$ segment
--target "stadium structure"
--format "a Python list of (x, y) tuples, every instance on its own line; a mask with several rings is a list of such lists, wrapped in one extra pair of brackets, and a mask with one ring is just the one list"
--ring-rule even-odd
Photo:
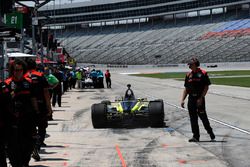
[(146, 0), (94, 0), (86, 2), (61, 5), (45, 6), (39, 10), (38, 19), (53, 32), (59, 42), (76, 61), (82, 63), (136, 65), (155, 64), (162, 65), (186, 63), (190, 57), (195, 56), (199, 58), (201, 62), (205, 63), (226, 62), (245, 62), (250, 61), (250, 0)]

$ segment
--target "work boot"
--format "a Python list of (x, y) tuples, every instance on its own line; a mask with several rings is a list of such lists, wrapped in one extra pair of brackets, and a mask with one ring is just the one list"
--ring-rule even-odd
[(48, 117), (48, 121), (52, 121), (53, 120), (53, 116), (51, 115), (49, 116)]
[(194, 138), (189, 139), (189, 142), (199, 142), (199, 139), (197, 139), (193, 137)]
[(32, 154), (32, 158), (36, 160), (34, 161), (40, 161), (40, 156), (38, 152), (38, 149), (36, 148), (34, 148)]
[(210, 135), (211, 141), (215, 141), (215, 136), (213, 132), (212, 132), (208, 135)]
[(47, 145), (43, 142), (41, 142), (40, 146), (42, 147), (46, 147)]

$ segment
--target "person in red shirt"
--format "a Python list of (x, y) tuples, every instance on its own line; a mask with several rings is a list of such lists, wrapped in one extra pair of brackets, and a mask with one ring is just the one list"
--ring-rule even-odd
[(188, 65), (191, 70), (192, 71), (186, 74), (185, 80), (184, 89), (181, 101), (181, 107), (185, 108), (184, 107), (184, 103), (185, 99), (189, 94), (188, 101), (188, 108), (191, 124), (192, 134), (193, 132), (193, 138), (190, 139), (189, 142), (199, 142), (200, 135), (198, 121), (198, 116), (202, 121), (202, 122), (208, 134), (210, 135), (211, 141), (214, 141), (215, 137), (215, 136), (211, 127), (206, 113), (205, 104), (205, 97), (209, 88), (209, 86), (211, 83), (206, 71), (200, 68), (199, 69), (200, 64), (199, 60), (196, 58), (192, 58), (188, 64)]
[(111, 75), (108, 69), (107, 71), (106, 69), (105, 76), (107, 87), (107, 88), (111, 88)]

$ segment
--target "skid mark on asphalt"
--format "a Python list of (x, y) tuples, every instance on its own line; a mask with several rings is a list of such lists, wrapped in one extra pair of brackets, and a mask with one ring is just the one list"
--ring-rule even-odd
[(80, 110), (76, 112), (75, 113), (73, 117), (73, 121), (74, 120), (81, 118), (84, 113), (89, 111), (89, 109), (87, 108)]
[(156, 145), (157, 147), (157, 139), (154, 139), (148, 143), (144, 148), (136, 153), (136, 157), (134, 161), (136, 165), (135, 166), (141, 167), (145, 165), (149, 167), (152, 166), (152, 167), (154, 166), (158, 166), (149, 160), (149, 155), (153, 150), (157, 148)]

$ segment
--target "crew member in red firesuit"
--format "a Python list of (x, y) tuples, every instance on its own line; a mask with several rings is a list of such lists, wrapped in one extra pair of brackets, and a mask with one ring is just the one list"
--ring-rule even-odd
[(209, 122), (206, 111), (205, 106), (205, 97), (209, 88), (210, 83), (211, 84), (210, 80), (206, 71), (200, 68), (199, 69), (200, 64), (199, 60), (196, 58), (192, 58), (188, 64), (188, 65), (191, 70), (191, 72), (187, 73), (186, 77), (185, 78), (185, 89), (184, 89), (181, 101), (181, 105), (184, 109), (184, 102), (188, 94), (188, 108), (193, 136), (189, 141), (190, 142), (199, 142), (200, 136), (200, 134), (198, 122), (198, 117), (201, 119), (204, 126), (208, 134), (210, 135), (211, 141), (214, 141), (215, 137), (215, 136)]
[(25, 62), (17, 58), (10, 68), (10, 78), (6, 79), (5, 82), (10, 93), (11, 97), (11, 104), (13, 108), (11, 112), (11, 118), (8, 139), (8, 156), (12, 167), (28, 167), (31, 155), (34, 145), (33, 134), (35, 127), (35, 114), (38, 110), (38, 107), (35, 101), (35, 95), (32, 86), (32, 81), (30, 78), (23, 76), (26, 72), (26, 66)]
[(48, 126), (48, 118), (51, 116), (52, 112), (50, 100), (49, 90), (49, 85), (43, 73), (36, 70), (36, 63), (33, 59), (29, 59), (25, 62), (27, 62), (27, 66), (28, 72), (27, 70), (26, 76), (32, 79), (32, 86), (34, 89), (34, 91), (39, 110), (39, 113), (36, 113), (37, 120), (36, 118), (38, 130), (39, 140), (38, 144), (39, 148), (42, 146), (46, 146), (46, 144), (44, 142), (46, 133), (46, 129)]
[(5, 83), (1, 81), (0, 82), (0, 108), (1, 106), (0, 115), (0, 135), (1, 133), (0, 142), (0, 167), (7, 167), (6, 158), (6, 151), (5, 149), (7, 141), (8, 124), (10, 120), (9, 119), (9, 115), (11, 107), (9, 106), (10, 104), (10, 95)]
[(111, 88), (111, 75), (108, 69), (107, 71), (106, 69), (105, 76), (107, 87), (107, 88)]

